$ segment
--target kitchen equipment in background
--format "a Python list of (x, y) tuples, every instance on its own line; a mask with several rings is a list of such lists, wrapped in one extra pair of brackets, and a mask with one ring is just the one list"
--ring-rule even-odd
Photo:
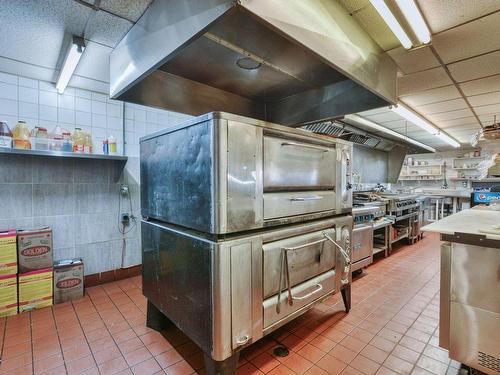
[(18, 314), (18, 287), (17, 274), (2, 274), (0, 277), (0, 318), (8, 316)]
[(352, 250), (351, 263), (352, 261), (351, 271), (354, 272), (359, 270), (367, 266), (373, 262), (373, 226), (372, 226), (378, 207), (374, 206), (355, 206), (352, 211), (353, 215), (354, 225), (352, 233)]
[(53, 270), (51, 266), (50, 268), (40, 269), (23, 273), (19, 273), (18, 279), (19, 299), (19, 312), (29, 311), (53, 305)]
[(12, 132), (13, 134), (13, 148), (20, 149), (31, 149), (30, 134), (30, 130), (25, 121), (19, 121), (15, 126)]
[(11, 230), (1, 231), (0, 229), (0, 275), (8, 275), (17, 274), (18, 270), (17, 261), (17, 230)]
[(303, 131), (221, 112), (214, 112), (193, 119), (174, 128), (141, 138), (141, 195), (143, 267), (143, 292), (148, 300), (147, 325), (160, 330), (167, 324), (175, 324), (203, 350), (208, 374), (217, 373), (223, 367), (228, 374), (236, 370), (240, 349), (254, 342), (303, 313), (333, 293), (342, 292), (346, 310), (350, 310), (350, 276), (352, 215), (351, 174), (352, 144)]
[(0, 121), (0, 147), (8, 148), (12, 148), (12, 143), (13, 135), (11, 131), (6, 122), (4, 122)]
[(84, 268), (83, 261), (80, 257), (75, 259), (71, 259), (59, 260), (54, 262), (53, 271), (54, 274), (53, 279), (54, 283), (53, 288), (54, 304), (75, 300), (83, 297), (84, 289)]
[(18, 250), (19, 272), (21, 273), (48, 268), (52, 268), (53, 264), (53, 253), (52, 230), (49, 226), (44, 228), (29, 230), (19, 230), (17, 239), (18, 243)]

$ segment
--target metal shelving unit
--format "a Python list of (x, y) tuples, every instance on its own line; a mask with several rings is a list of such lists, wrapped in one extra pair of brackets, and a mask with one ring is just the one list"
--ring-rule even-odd
[(31, 156), (57, 157), (68, 158), (89, 159), (106, 160), (123, 161), (127, 161), (128, 157), (121, 155), (114, 155), (92, 154), (87, 154), (68, 152), (39, 150), (27, 149), (0, 148), (0, 154), (22, 155)]

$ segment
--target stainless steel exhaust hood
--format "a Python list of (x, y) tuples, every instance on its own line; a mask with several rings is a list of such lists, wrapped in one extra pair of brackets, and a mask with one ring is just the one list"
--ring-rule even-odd
[(390, 104), (396, 102), (396, 66), (391, 60), (356, 23), (342, 6), (333, 0), (242, 0), (238, 1), (218, 0), (156, 0), (113, 51), (110, 60), (110, 97), (195, 115), (213, 111), (225, 111), (287, 125), (296, 125), (307, 122), (333, 118)]

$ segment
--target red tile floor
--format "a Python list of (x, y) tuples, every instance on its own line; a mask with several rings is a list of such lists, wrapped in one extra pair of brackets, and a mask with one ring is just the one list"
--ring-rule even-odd
[[(438, 347), (439, 240), (437, 236), (428, 234), (423, 240), (412, 246), (401, 246), (389, 258), (378, 261), (353, 282), (353, 308), (347, 316), (344, 312), (340, 296), (336, 295), (274, 333), (242, 351), (238, 375), (267, 373), (271, 375), (298, 374), (316, 375), (399, 374), (457, 374), (459, 364), (449, 359), (446, 351)], [(0, 374), (44, 374), (51, 375), (102, 374), (157, 374), (182, 375), (204, 372), (202, 357), (196, 346), (179, 331), (173, 330), (160, 334), (145, 327), (146, 300), (141, 293), (141, 278), (137, 277), (86, 289), (86, 297), (74, 302), (2, 319), (0, 325), (2, 348)], [(283, 358), (273, 356), (273, 349), (278, 341), (290, 349), (290, 354)]]

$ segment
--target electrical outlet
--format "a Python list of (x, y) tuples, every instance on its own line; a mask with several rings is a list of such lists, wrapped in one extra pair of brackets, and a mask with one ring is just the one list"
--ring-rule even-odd
[(122, 213), (121, 216), (121, 222), (123, 226), (128, 226), (130, 224), (131, 216), (129, 213)]

